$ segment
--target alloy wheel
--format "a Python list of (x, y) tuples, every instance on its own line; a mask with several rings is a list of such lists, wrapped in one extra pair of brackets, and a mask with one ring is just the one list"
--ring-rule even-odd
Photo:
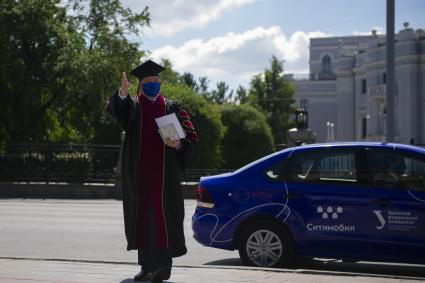
[(283, 245), (279, 237), (273, 232), (269, 230), (258, 230), (250, 235), (246, 243), (246, 252), (249, 258), (255, 265), (260, 266), (267, 267), (274, 266), (278, 262), (282, 255), (283, 251)]

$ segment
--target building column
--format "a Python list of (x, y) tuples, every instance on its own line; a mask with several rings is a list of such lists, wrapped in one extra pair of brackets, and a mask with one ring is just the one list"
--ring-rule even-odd
[(336, 127), (336, 134), (335, 139), (339, 141), (355, 141), (355, 133), (356, 129), (355, 124), (355, 109), (356, 105), (355, 100), (355, 88), (354, 75), (351, 70), (338, 70), (337, 75), (337, 119), (335, 127)]

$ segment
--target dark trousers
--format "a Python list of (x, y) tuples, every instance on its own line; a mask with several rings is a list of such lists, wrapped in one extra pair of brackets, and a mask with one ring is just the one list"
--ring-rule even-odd
[(147, 273), (154, 272), (160, 269), (169, 269), (171, 272), (172, 264), (172, 259), (171, 252), (169, 248), (161, 249), (161, 250), (156, 247), (155, 230), (155, 221), (153, 212), (153, 208), (149, 205), (148, 213), (148, 217), (147, 238), (148, 244), (146, 249), (138, 249), (138, 264), (142, 266), (143, 271)]

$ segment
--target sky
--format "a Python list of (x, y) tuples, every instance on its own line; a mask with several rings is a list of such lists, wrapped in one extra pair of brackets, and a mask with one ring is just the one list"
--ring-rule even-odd
[[(386, 21), (386, 0), (210, 0), (121, 0), (122, 4), (139, 13), (145, 6), (149, 7), (151, 15), (151, 26), (145, 28), (140, 35), (131, 39), (141, 44), (141, 49), (149, 51), (148, 58), (159, 61), (163, 58), (169, 59), (178, 73), (190, 72), (196, 77), (206, 76), (210, 81), (210, 87), (214, 88), (217, 82), (224, 81), (234, 89), (241, 85), (247, 88), (253, 75), (263, 72), (269, 66), (272, 55), (284, 61), (284, 73), (308, 73), (309, 51), (309, 39), (313, 37), (346, 36), (364, 34), (370, 34), (372, 29), (377, 29), (379, 33), (385, 33)], [(402, 30), (404, 22), (409, 22), (411, 27), (425, 29), (425, 0), (395, 0), (396, 5), (395, 16), (395, 31)]]

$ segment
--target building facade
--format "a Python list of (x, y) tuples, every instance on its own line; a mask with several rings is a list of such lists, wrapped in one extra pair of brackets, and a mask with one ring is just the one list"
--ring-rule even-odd
[[(295, 84), (295, 99), (298, 107), (303, 107), (307, 109), (309, 114), (309, 127), (317, 133), (317, 142), (323, 142), (332, 140), (349, 141), (385, 141), (386, 89), (386, 40), (385, 35), (378, 35), (374, 32), (370, 36), (353, 36), (310, 39), (310, 74), (303, 75), (293, 74), (284, 75)], [(425, 33), (422, 29), (414, 30), (405, 23), (405, 28), (397, 33), (395, 37), (395, 141), (403, 143), (425, 144)]]

